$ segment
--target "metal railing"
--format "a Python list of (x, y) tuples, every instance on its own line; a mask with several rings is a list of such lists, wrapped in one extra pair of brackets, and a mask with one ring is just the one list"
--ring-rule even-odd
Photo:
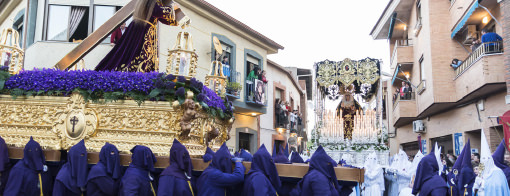
[(231, 73), (229, 77), (227, 77), (228, 81), (226, 89), (226, 94), (232, 96), (230, 97), (234, 97), (239, 98), (240, 95), (242, 91), (241, 91), (243, 87), (243, 82), (241, 82), (240, 75), (241, 73), (231, 69)]
[(457, 78), (470, 68), (473, 64), (475, 64), (478, 60), (487, 55), (494, 54), (502, 53), (503, 51), (503, 44), (502, 40), (497, 42), (489, 42), (483, 43), (477, 48), (464, 60), (460, 66), (455, 69), (456, 76), (455, 79)]

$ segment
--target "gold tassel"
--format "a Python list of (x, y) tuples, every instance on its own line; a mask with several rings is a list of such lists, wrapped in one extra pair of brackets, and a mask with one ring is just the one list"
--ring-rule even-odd
[(194, 195), (190, 181), (187, 181), (191, 192), (192, 194), (192, 196), (194, 196)]
[(41, 175), (39, 172), (38, 175), (39, 179), (40, 191), (40, 196), (43, 196), (43, 189), (42, 186), (43, 188)]
[(156, 196), (156, 194), (154, 188), (152, 184), (152, 182), (150, 182), (151, 190), (154, 196)]

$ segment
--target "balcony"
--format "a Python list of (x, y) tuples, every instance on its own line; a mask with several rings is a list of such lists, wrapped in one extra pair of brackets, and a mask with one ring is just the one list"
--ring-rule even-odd
[(394, 126), (397, 127), (407, 124), (411, 122), (416, 118), (417, 114), (417, 110), (415, 97), (415, 93), (413, 92), (405, 98), (401, 98), (399, 95), (397, 98), (394, 102), (393, 109), (393, 118)]
[(413, 52), (413, 45), (412, 40), (396, 40), (394, 47), (394, 48), (390, 62), (391, 68), (395, 68), (398, 64), (404, 64), (402, 63), (412, 64), (414, 55)]
[(245, 81), (246, 103), (258, 106), (267, 106), (268, 101), (267, 96), (267, 84), (260, 80), (256, 79), (253, 79)]
[(496, 42), (492, 43), (484, 43), (479, 47), (467, 58), (464, 61), (455, 71), (456, 77), (454, 78), (457, 91), (457, 96), (460, 101), (467, 101), (472, 98), (486, 94), (496, 92), (505, 88), (505, 70), (503, 52), (503, 47), (501, 42)]
[(228, 78), (228, 82), (226, 88), (226, 96), (228, 96), (228, 98), (232, 100), (239, 99), (243, 88), (242, 83), (240, 79), (240, 72), (236, 72), (231, 70), (232, 72), (230, 76)]

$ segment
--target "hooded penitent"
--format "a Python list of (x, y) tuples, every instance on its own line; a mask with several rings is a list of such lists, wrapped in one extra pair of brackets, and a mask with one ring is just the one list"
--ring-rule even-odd
[(247, 161), (251, 162), (253, 157), (251, 154), (243, 149), (241, 149), (239, 156), (239, 158), (243, 158), (243, 161)]
[(155, 195), (155, 191), (152, 183), (153, 179), (150, 172), (154, 170), (154, 165), (157, 160), (150, 149), (145, 146), (138, 145), (131, 149), (132, 156), (130, 164), (124, 175), (121, 180), (120, 188), (119, 193), (120, 196), (135, 195), (144, 196), (151, 196)]
[(309, 168), (308, 172), (298, 184), (298, 185), (291, 193), (291, 195), (300, 195), (304, 196), (313, 195), (320, 195), (337, 196), (342, 187), (338, 183), (334, 169), (338, 164), (332, 159), (327, 154), (321, 146), (319, 146), (312, 156), (310, 161)]
[(1, 136), (0, 139), (0, 170), (1, 178), (0, 176), (1, 181), (0, 186), (0, 193), (3, 193), (8, 179), (11, 167), (10, 161), (9, 158), (8, 147), (5, 141)]
[(476, 177), (471, 164), (471, 155), (470, 140), (468, 140), (463, 149), (461, 153), (458, 157), (453, 167), (452, 168), (452, 172), (448, 173), (448, 183), (450, 187), (450, 191), (452, 195), (460, 195), (464, 194), (471, 195), (474, 181)]
[(257, 196), (276, 195), (276, 190), (281, 186), (281, 182), (275, 165), (269, 153), (263, 144), (255, 154), (254, 154), (250, 170), (245, 179), (243, 193), (242, 195), (247, 196)]
[(85, 146), (84, 139), (79, 142), (68, 150), (67, 161), (60, 170), (56, 178), (55, 184), (54, 186), (53, 195), (59, 196), (60, 195), (73, 195), (80, 196), (86, 187), (88, 170), (87, 151)]
[(504, 163), (504, 157), (506, 149), (504, 140), (503, 139), (492, 156), (495, 164), (498, 167), (503, 171), (510, 185), (510, 167)]
[[(53, 186), (52, 187), (51, 175), (47, 172), (47, 168), (45, 165), (45, 158), (41, 146), (31, 137), (29, 141), (26, 145), (24, 149), (24, 155), (23, 159), (16, 164), (12, 169), (10, 173), (8, 181), (3, 195), (51, 195)], [(41, 183), (44, 186), (40, 186)]]
[(296, 152), (292, 152), (291, 155), (291, 160), (289, 160), (293, 163), (304, 163), (304, 161), (300, 155), (298, 155), (300, 154)]
[(284, 150), (282, 146), (280, 146), (280, 149), (276, 156), (273, 157), (274, 162), (277, 163), (283, 163), (288, 164), (291, 162), (288, 159), (288, 155), (287, 157), (284, 153)]
[(484, 182), (482, 184), (483, 191), (485, 195), (510, 195), (510, 191), (508, 185), (506, 177), (502, 170), (496, 166), (490, 152), (490, 149), (484, 132), (482, 129), (481, 138), (481, 158), (480, 160), (483, 165), (482, 177)]
[(230, 195), (232, 187), (233, 187), (243, 182), (245, 169), (241, 162), (236, 162), (234, 171), (232, 173), (232, 163), (231, 156), (225, 142), (216, 152), (212, 160), (207, 169), (206, 168), (197, 181), (198, 195)]
[(363, 195), (368, 196), (381, 196), (385, 189), (383, 171), (378, 162), (377, 156), (376, 156), (375, 152), (373, 152), (367, 156), (364, 166), (365, 170), (365, 180), (364, 184), (365, 188), (363, 192)]
[(420, 196), (443, 196), (447, 194), (447, 188), (446, 183), (443, 178), (439, 176), (439, 165), (437, 160), (440, 159), (439, 153), (440, 149), (438, 149), (436, 143), (436, 146), (433, 151), (432, 151), (426, 156), (422, 159), (418, 165), (414, 182), (412, 193), (413, 195), (420, 194)]
[(163, 196), (168, 195), (193, 196), (194, 194), (193, 188), (194, 186), (191, 179), (192, 165), (190, 156), (185, 146), (180, 143), (177, 139), (174, 139), (173, 144), (170, 150), (170, 164), (161, 174), (159, 182), (158, 195)]
[(205, 162), (209, 162), (213, 158), (215, 153), (211, 148), (207, 147), (205, 154), (203, 156), (203, 161)]
[(396, 173), (397, 177), (396, 181), (398, 184), (398, 191), (396, 192), (400, 192), (403, 188), (408, 187), (412, 177), (409, 171), (411, 166), (411, 163), (409, 162), (407, 154), (401, 149), (400, 149), (398, 154), (396, 154), (393, 162), (392, 163), (391, 167)]
[(117, 148), (113, 145), (109, 143), (105, 143), (101, 150), (99, 154), (99, 161), (96, 165), (92, 167), (88, 175), (87, 188), (87, 196), (111, 196), (118, 195), (118, 185), (117, 181), (120, 180), (121, 174), (121, 169), (119, 152)]
[(413, 159), (413, 162), (411, 163), (410, 172), (412, 175), (413, 177), (416, 173), (416, 170), (418, 166), (418, 165), (424, 156), (421, 151), (418, 151), (415, 155)]

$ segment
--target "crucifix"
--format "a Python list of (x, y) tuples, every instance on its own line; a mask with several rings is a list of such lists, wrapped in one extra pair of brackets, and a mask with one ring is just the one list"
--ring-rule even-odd
[(72, 129), (72, 133), (74, 133), (75, 125), (79, 122), (77, 117), (75, 116), (73, 116), (70, 120), (71, 124), (73, 125)]

